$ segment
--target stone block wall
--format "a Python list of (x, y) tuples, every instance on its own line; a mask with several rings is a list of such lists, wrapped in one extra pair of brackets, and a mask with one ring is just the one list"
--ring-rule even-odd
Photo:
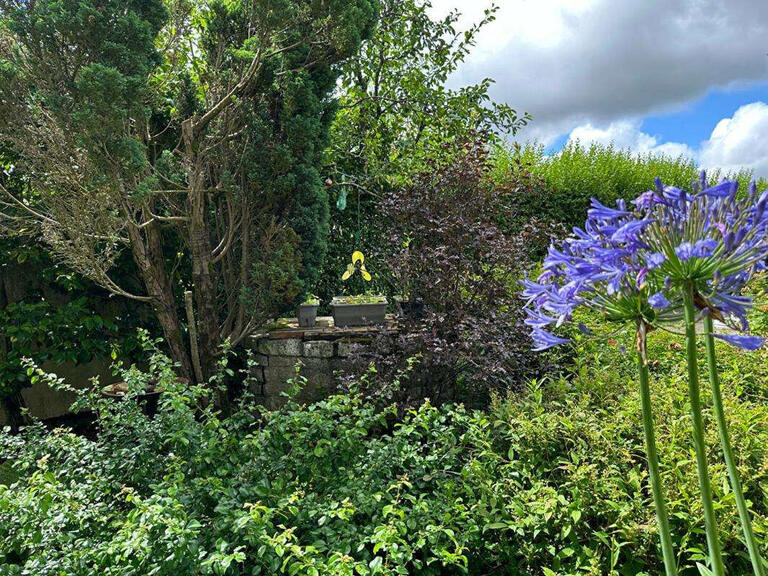
[(384, 333), (394, 333), (396, 327), (392, 318), (388, 318), (386, 325), (378, 326), (335, 328), (331, 317), (319, 317), (314, 328), (300, 328), (294, 320), (289, 320), (286, 325), (277, 329), (260, 331), (250, 338), (249, 346), (258, 364), (251, 375), (251, 390), (259, 400), (271, 408), (277, 407), (286, 400), (282, 394), (291, 388), (289, 380), (295, 376), (296, 365), (300, 362), (300, 374), (307, 379), (307, 384), (298, 397), (300, 401), (311, 401), (323, 396), (331, 389), (339, 373), (350, 367), (352, 356), (363, 353), (374, 335)]

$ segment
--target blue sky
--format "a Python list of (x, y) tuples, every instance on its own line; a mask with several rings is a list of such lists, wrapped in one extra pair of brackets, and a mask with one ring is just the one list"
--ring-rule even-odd
[[(474, 50), (450, 81), (455, 86), (477, 82), (485, 77), (495, 80), (490, 94), (496, 100), (533, 115), (532, 123), (515, 136), (515, 140), (536, 140), (554, 151), (570, 140), (607, 143), (645, 153), (691, 156), (701, 167), (733, 170), (745, 167), (768, 177), (768, 0), (524, 0), (497, 0), (496, 20), (483, 29)], [(432, 0), (434, 14), (443, 15), (454, 9), (462, 13), (459, 28), (479, 19), (491, 2), (487, 0)]]
[(658, 136), (665, 141), (681, 142), (693, 148), (698, 147), (702, 141), (707, 140), (718, 122), (723, 118), (731, 117), (743, 105), (760, 101), (768, 103), (768, 82), (759, 82), (746, 87), (722, 88), (714, 88), (702, 98), (688, 102), (679, 110), (661, 114), (651, 114), (642, 119), (641, 128), (643, 132)]

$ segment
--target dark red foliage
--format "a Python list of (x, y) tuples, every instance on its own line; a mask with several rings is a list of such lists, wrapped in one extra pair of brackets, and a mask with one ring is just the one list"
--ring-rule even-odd
[(377, 257), (386, 263), (396, 285), (395, 290), (411, 301), (425, 304), (423, 313), (407, 315), (403, 320), (403, 330), (393, 354), (388, 345), (375, 360), (377, 367), (394, 364), (397, 358), (420, 356), (419, 367), (411, 374), (410, 396), (441, 398), (454, 398), (457, 392), (466, 392), (473, 398), (485, 398), (490, 389), (514, 387), (536, 372), (538, 365), (525, 329), (517, 295), (519, 279), (529, 264), (534, 240), (549, 239), (549, 232), (530, 224), (522, 226), (517, 234), (504, 233), (500, 217), (509, 208), (510, 190), (493, 184), (490, 179), (487, 151), (482, 143), (464, 144), (453, 156), (454, 161), (417, 176), (410, 186), (389, 192), (380, 205), (381, 235), (389, 240)]

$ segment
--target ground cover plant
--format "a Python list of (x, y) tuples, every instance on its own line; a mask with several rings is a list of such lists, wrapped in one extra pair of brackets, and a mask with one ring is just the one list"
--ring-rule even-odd
[[(250, 574), (589, 574), (654, 575), (663, 570), (646, 472), (634, 359), (621, 351), (630, 339), (607, 343), (576, 336), (579, 361), (568, 378), (531, 382), (524, 393), (496, 400), (487, 411), (471, 411), (459, 406), (422, 404), (394, 420), (395, 407), (376, 405), (358, 394), (338, 395), (312, 405), (289, 404), (277, 412), (254, 414), (244, 410), (225, 420), (209, 410), (195, 416), (199, 394), (210, 394), (204, 388), (173, 388), (171, 365), (156, 357), (154, 365), (170, 391), (151, 420), (130, 400), (118, 405), (94, 398), (103, 414), (102, 432), (95, 442), (61, 429), (48, 432), (36, 425), (21, 436), (2, 436), (2, 458), (10, 457), (22, 479), (10, 486), (0, 486), (0, 570), (7, 574)], [(649, 345), (661, 467), (680, 574), (697, 575), (695, 564), (707, 557), (695, 465), (691, 450), (683, 364), (679, 363), (678, 336), (660, 333)], [(768, 528), (768, 509), (764, 487), (768, 479), (768, 400), (766, 352), (727, 351), (721, 358), (724, 401), (756, 533), (762, 537)], [(723, 464), (710, 467), (725, 561), (731, 574), (749, 573), (750, 565), (741, 540), (738, 516)], [(717, 432), (710, 427), (705, 438), (710, 455), (718, 450)]]

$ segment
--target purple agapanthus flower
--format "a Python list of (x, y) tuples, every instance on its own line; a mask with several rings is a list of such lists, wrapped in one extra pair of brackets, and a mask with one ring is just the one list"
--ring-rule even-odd
[(647, 315), (649, 320), (658, 321), (664, 316), (676, 313), (679, 307), (667, 299), (668, 305), (664, 310), (651, 308), (647, 297), (664, 289), (655, 277), (649, 281), (648, 276), (650, 270), (660, 267), (667, 258), (662, 252), (649, 250), (642, 238), (644, 230), (653, 223), (653, 217), (639, 217), (639, 213), (628, 210), (626, 204), (620, 201), (615, 209), (593, 200), (584, 227), (574, 229), (572, 234), (559, 245), (551, 247), (543, 263), (543, 271), (537, 280), (523, 280), (523, 294), (528, 314), (526, 322), (531, 328), (536, 350), (541, 350), (567, 342), (550, 331), (571, 320), (576, 308), (582, 306), (602, 313), (611, 321), (637, 321), (639, 313)]
[[(578, 228), (559, 246), (552, 246), (543, 264), (543, 272), (536, 281), (525, 279), (523, 294), (528, 312), (527, 324), (532, 328), (537, 350), (541, 350), (568, 341), (547, 331), (571, 320), (574, 310), (581, 306), (603, 313), (609, 320), (657, 323), (680, 319), (681, 306), (676, 288), (683, 282), (693, 282), (700, 308), (717, 316), (736, 319), (740, 330), (748, 331), (747, 314), (753, 302), (741, 292), (755, 272), (765, 269), (768, 252), (768, 190), (758, 196), (753, 184), (746, 198), (739, 198), (737, 182), (726, 181), (708, 187), (703, 174), (693, 193), (655, 181), (655, 189), (642, 194), (628, 207), (622, 200), (613, 208), (593, 199), (584, 228)], [(744, 347), (754, 346), (756, 336), (733, 336), (722, 340)]]
[[(738, 196), (738, 182), (725, 180), (709, 187), (703, 172), (699, 181), (694, 187), (693, 194), (657, 183), (655, 192), (661, 199), (655, 202), (639, 201), (636, 219), (641, 220), (651, 219), (652, 223), (643, 228), (639, 241), (664, 257), (663, 261), (649, 270), (649, 275), (663, 281), (667, 293), (675, 286), (692, 282), (699, 307), (718, 317), (736, 319), (736, 329), (748, 331), (747, 316), (753, 301), (742, 294), (747, 283), (757, 271), (764, 270), (768, 252), (768, 212), (764, 209), (768, 203), (768, 191), (763, 192), (758, 199), (754, 182), (745, 197)], [(723, 340), (735, 345), (749, 348), (755, 337), (738, 338), (732, 337)]]
[(764, 338), (752, 335), (742, 335), (714, 334), (715, 338), (720, 339), (734, 346), (747, 350), (753, 351), (762, 347), (764, 343)]
[(663, 309), (668, 308), (672, 305), (663, 292), (657, 292), (648, 297), (648, 302), (651, 307), (655, 309)]
[(663, 253), (655, 252), (646, 255), (646, 263), (649, 270), (652, 270), (662, 265), (666, 259), (666, 257)]

